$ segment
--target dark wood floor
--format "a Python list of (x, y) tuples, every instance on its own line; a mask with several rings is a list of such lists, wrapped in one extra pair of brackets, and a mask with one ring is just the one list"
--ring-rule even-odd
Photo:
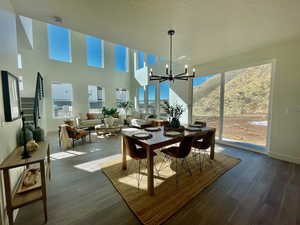
[[(241, 158), (241, 163), (229, 171), (202, 192), (174, 216), (164, 224), (217, 225), (295, 225), (300, 225), (300, 166), (272, 159), (260, 154), (218, 146), (218, 150), (226, 154)], [(76, 165), (120, 153), (120, 137), (112, 137), (105, 139), (97, 139), (93, 138), (93, 143), (76, 146), (75, 151), (82, 152), (87, 154), (52, 161), (52, 170), (53, 178), (48, 187), (48, 203), (49, 225), (104, 225), (108, 224), (119, 225), (132, 225), (140, 223), (105, 176), (101, 171), (89, 172), (73, 167)], [(43, 218), (42, 202), (38, 202), (20, 209), (15, 225), (39, 225), (44, 224)], [(56, 134), (50, 134), (49, 139), (53, 152), (59, 152)]]

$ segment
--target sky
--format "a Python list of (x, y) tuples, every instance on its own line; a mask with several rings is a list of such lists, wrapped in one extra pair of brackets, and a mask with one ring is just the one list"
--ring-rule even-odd
[(103, 49), (102, 51), (103, 44), (101, 39), (97, 38), (92, 36), (86, 35), (87, 53), (87, 64), (90, 66), (99, 67), (103, 67)]
[(215, 75), (206, 75), (208, 76), (196, 77), (198, 78), (193, 78), (193, 86), (198, 86), (202, 84)]
[(48, 24), (48, 28), (49, 52), (49, 57), (50, 59), (62, 61), (67, 62), (72, 62), (71, 50), (70, 35), (70, 30), (62, 27), (57, 26), (50, 24)]

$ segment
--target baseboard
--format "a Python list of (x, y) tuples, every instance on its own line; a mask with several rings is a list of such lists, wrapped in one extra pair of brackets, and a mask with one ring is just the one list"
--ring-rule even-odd
[(288, 155), (271, 152), (268, 152), (270, 153), (268, 155), (273, 158), (289, 162), (293, 163), (300, 164), (300, 158), (288, 156)]

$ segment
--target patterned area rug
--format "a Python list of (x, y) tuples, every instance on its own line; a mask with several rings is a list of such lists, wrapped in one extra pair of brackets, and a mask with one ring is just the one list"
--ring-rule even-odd
[(158, 225), (164, 222), (173, 215), (205, 188), (230, 169), (237, 165), (241, 161), (239, 159), (218, 153), (215, 155), (215, 159), (211, 164), (208, 159), (200, 171), (199, 160), (191, 154), (188, 158), (189, 165), (192, 172), (192, 176), (188, 173), (186, 164), (182, 167), (178, 160), (178, 182), (176, 186), (175, 160), (163, 163), (162, 156), (155, 157), (155, 168), (160, 169), (159, 175), (155, 172), (155, 196), (149, 196), (147, 192), (147, 177), (146, 160), (141, 167), (141, 179), (139, 189), (137, 180), (138, 176), (138, 167), (136, 161), (128, 159), (128, 170), (121, 170), (121, 158), (101, 164), (102, 170), (111, 181), (114, 186), (118, 191), (131, 209), (142, 223), (148, 225)]

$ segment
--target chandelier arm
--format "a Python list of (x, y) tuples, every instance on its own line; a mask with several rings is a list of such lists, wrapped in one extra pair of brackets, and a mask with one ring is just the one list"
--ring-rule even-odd
[(152, 75), (149, 77), (155, 77), (160, 78), (162, 76), (158, 75)]
[(184, 72), (176, 75), (174, 76), (177, 77), (183, 76), (187, 74), (188, 73)]
[(162, 79), (158, 81), (161, 82), (159, 83), (166, 81), (168, 79)]
[(180, 78), (182, 77), (193, 78), (195, 78), (195, 75), (183, 75), (179, 76), (175, 76)]
[(174, 79), (181, 80), (188, 80), (188, 78), (186, 77), (177, 77)]

